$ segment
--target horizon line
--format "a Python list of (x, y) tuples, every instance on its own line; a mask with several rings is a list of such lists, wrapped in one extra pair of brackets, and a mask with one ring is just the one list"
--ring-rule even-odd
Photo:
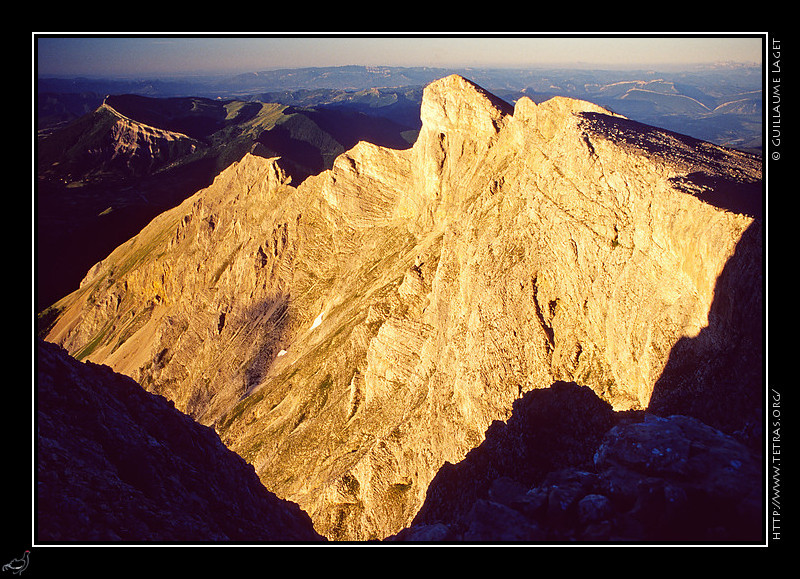
[(380, 69), (430, 69), (503, 70), (554, 70), (561, 69), (587, 71), (596, 70), (673, 72), (680, 70), (727, 66), (745, 68), (762, 68), (764, 63), (754, 61), (729, 59), (692, 62), (628, 63), (572, 61), (523, 64), (439, 64), (435, 65), (421, 64), (329, 64), (293, 66), (272, 66), (255, 69), (210, 70), (133, 72), (114, 73), (110, 72), (54, 72), (36, 73), (36, 78), (68, 78), (107, 79), (164, 78), (210, 76), (235, 76), (278, 71), (347, 68)]

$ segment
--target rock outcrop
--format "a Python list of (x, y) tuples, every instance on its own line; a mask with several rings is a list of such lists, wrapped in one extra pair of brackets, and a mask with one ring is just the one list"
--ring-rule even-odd
[(515, 403), (513, 417), (506, 423), (497, 422), (490, 427), (484, 442), (457, 464), (446, 464), (429, 487), (426, 501), (411, 525), (389, 540), (404, 542), (479, 542), (484, 543), (537, 542), (649, 542), (708, 543), (758, 541), (763, 537), (761, 465), (758, 454), (741, 442), (692, 418), (679, 415), (658, 417), (648, 412), (615, 413), (586, 387), (560, 382), (547, 389), (532, 391)]
[(279, 499), (263, 488), (252, 467), (224, 446), (214, 431), (175, 410), (174, 405), (162, 397), (145, 392), (136, 382), (105, 367), (77, 362), (57, 346), (39, 341), (37, 345), (37, 487), (36, 538), (39, 543), (147, 542), (215, 542), (242, 541), (279, 542), (317, 542), (325, 540), (314, 531), (309, 517), (294, 504)]
[[(559, 381), (576, 382), (618, 411), (646, 409), (655, 397), (669, 414), (681, 414), (680, 405), (713, 392), (750, 404), (758, 398), (760, 357), (758, 313), (734, 311), (729, 305), (745, 279), (753, 307), (761, 301), (760, 159), (629, 121), (589, 103), (559, 98), (537, 105), (525, 97), (511, 107), (463, 78), (452, 75), (426, 87), (421, 110), (422, 129), (412, 149), (394, 150), (362, 142), (338, 157), (331, 168), (292, 187), (276, 160), (247, 156), (221, 173), (212, 185), (158, 218), (89, 271), (80, 289), (56, 304), (45, 319), (46, 336), (79, 358), (106, 364), (175, 402), (177, 408), (217, 430), (224, 443), (251, 463), (268, 489), (306, 509), (319, 533), (336, 540), (382, 539), (407, 526), (425, 502), (428, 487), (444, 463), (456, 464), (484, 440), (490, 424), (510, 417), (515, 399)], [(702, 405), (702, 419), (714, 426), (744, 429), (751, 416), (718, 412), (712, 402)], [(674, 346), (697, 340), (703, 355), (670, 359)], [(736, 272), (721, 288), (717, 281), (735, 254)], [(708, 370), (704, 360), (721, 356), (725, 367)], [(749, 354), (740, 360), (727, 355), (734, 350)], [(669, 380), (662, 379), (668, 365), (676, 369)], [(725, 382), (717, 382), (717, 370), (728, 373)]]

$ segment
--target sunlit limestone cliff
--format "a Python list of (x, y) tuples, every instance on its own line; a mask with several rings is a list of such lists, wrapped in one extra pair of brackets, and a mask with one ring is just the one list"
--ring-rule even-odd
[(157, 218), (89, 271), (78, 290), (55, 304), (42, 319), (47, 340), (63, 346), (76, 358), (104, 364), (173, 401), (179, 410), (216, 429), (225, 444), (253, 465), (267, 489), (307, 511), (319, 533), (336, 540), (382, 539), (406, 527), (424, 503), (429, 484), (444, 463), (457, 463), (482, 442), (491, 423), (510, 419), (514, 402), (527, 392), (567, 380), (587, 387), (617, 410), (656, 408), (665, 413), (691, 412), (718, 427), (741, 428), (759, 396), (761, 283), (760, 158), (638, 124), (586, 102), (556, 98), (538, 105), (524, 97), (513, 107), (457, 75), (429, 84), (421, 105), (422, 128), (413, 148), (394, 150), (362, 142), (337, 158), (332, 168), (292, 186), (277, 160), (248, 155), (219, 174), (213, 184)]

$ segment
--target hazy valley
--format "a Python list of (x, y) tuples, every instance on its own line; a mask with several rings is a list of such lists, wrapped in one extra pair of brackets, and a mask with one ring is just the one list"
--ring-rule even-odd
[[(762, 535), (760, 453), (763, 358), (763, 220), (760, 95), (750, 94), (752, 77), (714, 84), (714, 72), (678, 79), (556, 77), (438, 76), (435, 70), (352, 69), (330, 71), (330, 86), (321, 85), (319, 70), (307, 71), (314, 86), (283, 85), (278, 73), (242, 76), (224, 85), (138, 87), (141, 94), (71, 97), (43, 95), (65, 87), (42, 83), (37, 158), (37, 305), (40, 347), (38, 420), (54, 427), (42, 435), (40, 531), (44, 540), (185, 540), (196, 526), (200, 540), (383, 541), (754, 541)], [(247, 479), (246, 492), (215, 481), (224, 490), (206, 495), (197, 481), (209, 467), (191, 441), (201, 438), (225, 469)], [(86, 478), (63, 475), (64, 431), (81, 422)], [(262, 515), (237, 526), (226, 520), (200, 521), (221, 493), (245, 513), (251, 500)], [(126, 515), (113, 514), (110, 500), (86, 493), (87, 480), (101, 481), (108, 493), (127, 491)], [(48, 402), (72, 382), (86, 385), (79, 409)], [(109, 399), (102, 381), (134, 384), (143, 396), (125, 393), (125, 409)], [(151, 404), (177, 424), (159, 429), (141, 421)], [(83, 517), (48, 526), (64, 500)], [(126, 438), (139, 450), (130, 458), (118, 456)]]

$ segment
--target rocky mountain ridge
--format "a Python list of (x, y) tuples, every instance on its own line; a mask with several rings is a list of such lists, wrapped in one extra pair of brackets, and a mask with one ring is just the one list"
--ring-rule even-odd
[(202, 426), (176, 410), (171, 402), (146, 392), (129, 377), (113, 373), (108, 367), (79, 363), (55, 345), (37, 341), (36, 540), (43, 544), (96, 543), (289, 542), (319, 542), (325, 540), (314, 531), (310, 519), (296, 505), (279, 500), (264, 489), (251, 467), (224, 446), (212, 429)]
[(364, 137), (384, 145), (402, 148), (410, 146), (402, 134), (404, 128), (387, 119), (375, 119), (354, 111), (332, 110), (324, 111), (259, 101), (215, 100), (193, 97), (155, 99), (136, 95), (107, 95), (98, 109), (37, 139), (37, 261), (39, 278), (37, 308), (41, 310), (75, 288), (87, 269), (137, 232), (156, 215), (175, 206), (200, 189), (209, 185), (218, 173), (247, 153), (265, 157), (281, 156), (281, 166), (295, 184), (331, 166), (334, 159)]
[[(398, 151), (363, 142), (337, 157), (331, 168), (292, 187), (278, 161), (248, 155), (221, 173), (210, 186), (164, 214), (90, 270), (79, 289), (50, 309), (44, 334), (78, 358), (106, 364), (173, 401), (178, 409), (215, 428), (225, 444), (253, 465), (267, 489), (308, 511), (318, 532), (334, 540), (384, 539), (408, 525), (425, 501), (427, 489), (444, 463), (457, 463), (484, 440), (491, 423), (510, 418), (515, 399), (564, 379), (585, 386), (618, 411), (645, 409), (657, 398), (670, 413), (719, 386), (735, 403), (736, 413), (713, 412), (714, 400), (695, 407), (707, 422), (726, 421), (725, 428), (745, 428), (754, 418), (741, 410), (759, 402), (761, 236), (759, 218), (761, 166), (759, 158), (628, 121), (590, 103), (559, 97), (538, 105), (523, 98), (512, 107), (464, 78), (452, 75), (426, 87), (421, 110), (422, 129), (412, 148)], [(684, 340), (703, 343), (703, 357), (684, 357), (674, 377), (665, 376), (674, 347)], [(745, 279), (751, 308), (742, 313), (726, 305)], [(719, 192), (735, 192), (746, 211), (734, 211), (713, 197)], [(732, 260), (738, 265), (724, 296), (719, 294), (718, 279)], [(726, 359), (724, 385), (716, 371), (706, 371), (705, 356)], [(732, 349), (750, 354), (737, 361), (725, 355)]]

